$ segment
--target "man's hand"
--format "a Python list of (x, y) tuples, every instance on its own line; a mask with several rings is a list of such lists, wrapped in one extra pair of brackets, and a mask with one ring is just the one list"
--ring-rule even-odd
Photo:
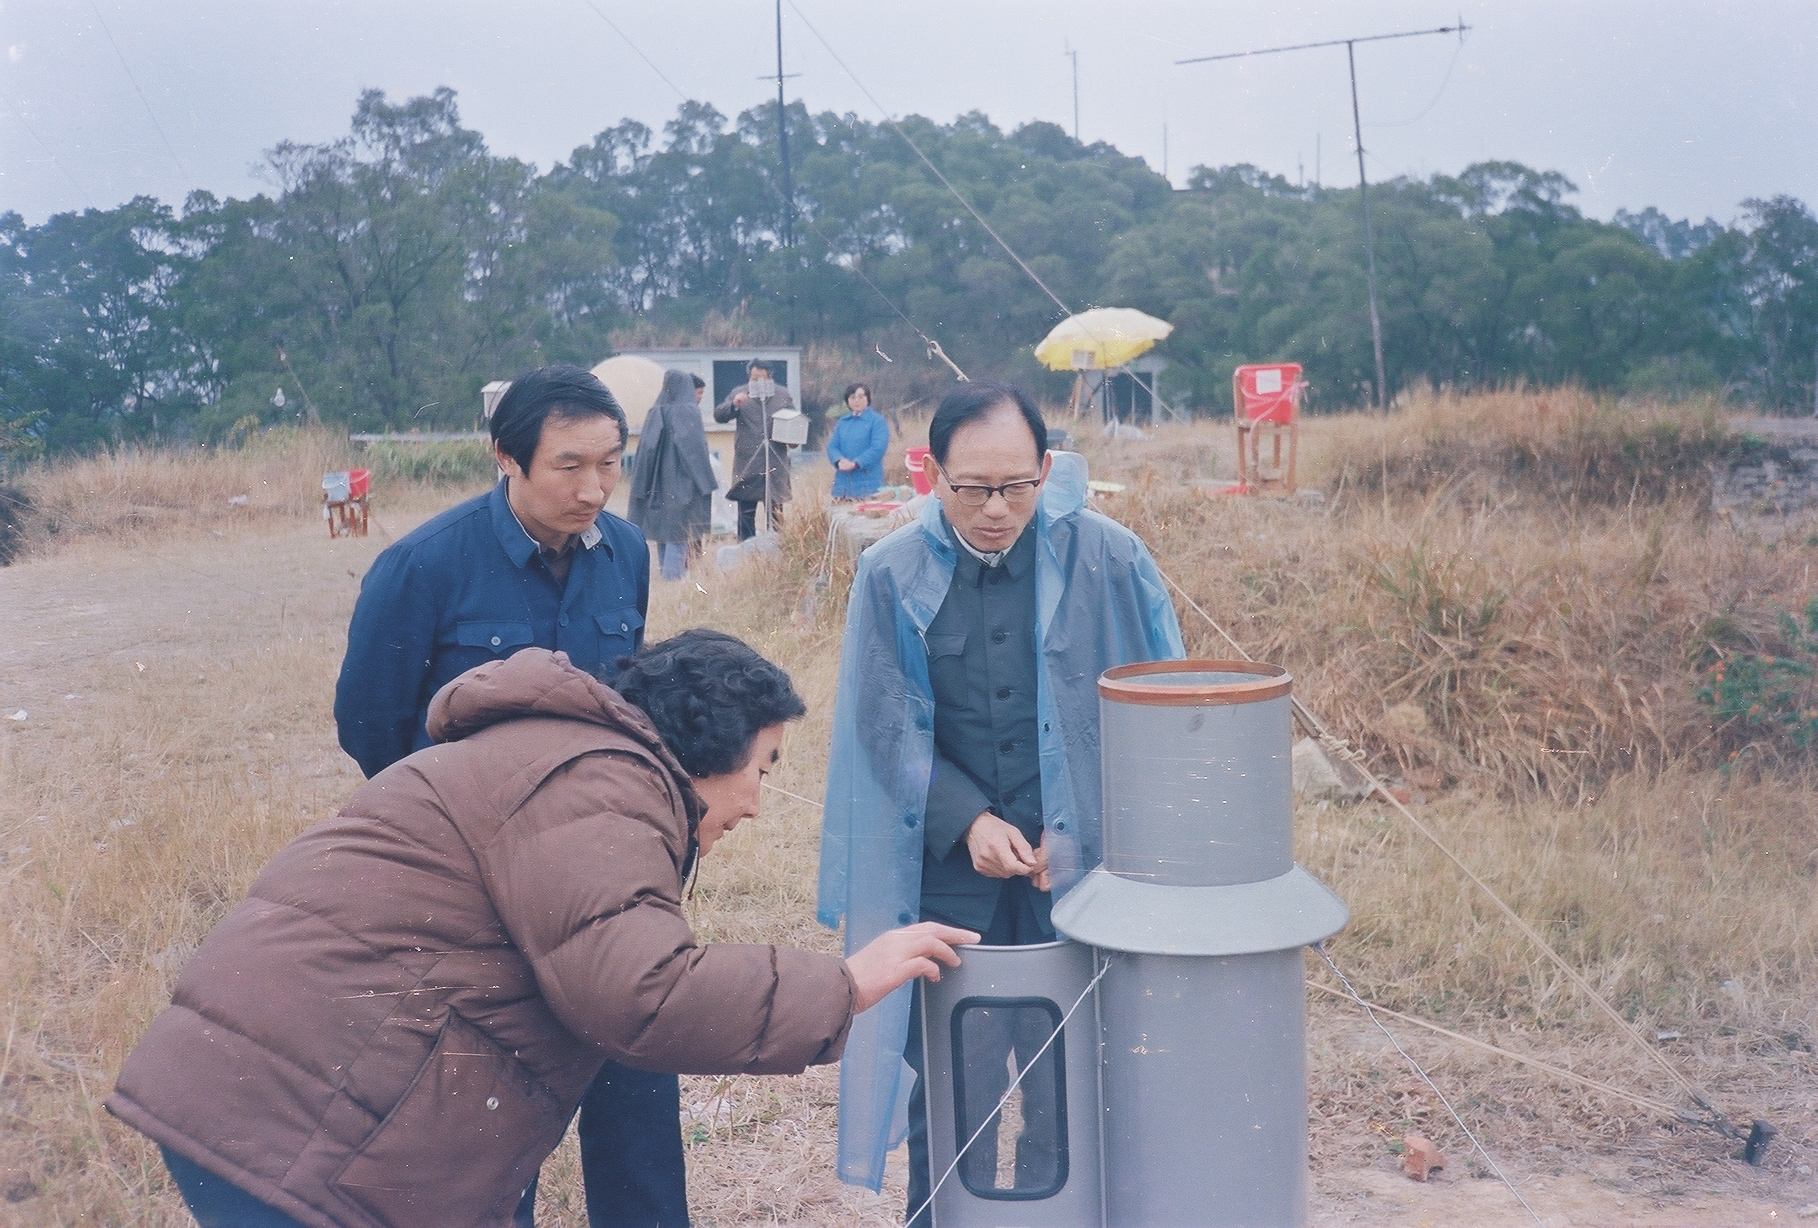
[(837, 468), (842, 471), (846, 472), (855, 471), (858, 467), (856, 462), (848, 459), (842, 459), (837, 462)]
[(1049, 865), (1048, 851), (1043, 843), (1038, 845), (1035, 851), (1035, 859), (1038, 867), (1030, 875), (1032, 885), (1036, 890), (1045, 891), (1052, 891), (1052, 880)]
[(965, 838), (974, 868), (986, 877), (1005, 878), (1045, 873), (1046, 859), (1034, 850), (1016, 826), (987, 811), (979, 815), (968, 828)]
[(748, 395), (745, 391), (741, 390), (734, 393), (732, 400), (733, 406), (743, 406), (749, 399)]
[(977, 944), (981, 937), (978, 933), (933, 922), (924, 922), (884, 933), (848, 958), (846, 964), (855, 986), (855, 1013), (867, 1010), (900, 986), (916, 976), (939, 981), (942, 966), (958, 967), (961, 961), (953, 946)]

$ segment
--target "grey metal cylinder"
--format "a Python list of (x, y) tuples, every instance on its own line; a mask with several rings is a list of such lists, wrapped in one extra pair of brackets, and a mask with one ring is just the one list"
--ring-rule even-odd
[(1335, 933), (1349, 918), (1342, 901), (1292, 861), (1289, 675), (1279, 667), (1250, 662), (1174, 661), (1118, 667), (1100, 678), (1105, 861), (1053, 907), (1056, 930), (1093, 948), (1107, 971), (1097, 990), (1102, 1059), (1103, 1223), (1121, 1228), (1167, 1228), (1186, 1223), (1241, 1228), (1304, 1225), (1308, 1211), (1302, 946)]
[(1122, 668), (1100, 686), (1105, 869), (1122, 877), (1166, 885), (1198, 886), (1257, 881), (1284, 874), (1292, 865), (1290, 679), (1280, 667), (1218, 662), (1191, 664), (1172, 660)]
[(1118, 1226), (1235, 1225), (1302, 1225), (1307, 1219), (1307, 1105), (1304, 1042), (1303, 952), (1297, 949), (1223, 958), (1114, 953), (1100, 987), (1105, 1059), (1104, 1102), (1105, 1224)]
[[(932, 1180), (939, 1184), (931, 1209), (936, 1228), (1074, 1228), (1101, 1223), (1098, 1026), (1089, 998), (1067, 1020), (1067, 1012), (1090, 985), (1095, 971), (1091, 949), (1070, 941), (1026, 946), (961, 948), (961, 968), (944, 971), (939, 983), (922, 983), (926, 1096)], [(1004, 1100), (1010, 1084), (1019, 1072), (1023, 1078)]]

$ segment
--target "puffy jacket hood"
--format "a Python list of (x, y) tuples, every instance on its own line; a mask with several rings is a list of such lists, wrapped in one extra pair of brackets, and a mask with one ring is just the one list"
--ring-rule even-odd
[(536, 717), (580, 720), (616, 731), (645, 747), (682, 784), (691, 830), (705, 808), (692, 790), (689, 776), (642, 711), (588, 673), (572, 665), (564, 652), (528, 647), (505, 659), (486, 663), (451, 680), (432, 698), (427, 715), (427, 732), (438, 742), (455, 742), (503, 721)]
[(533, 716), (582, 720), (626, 734), (669, 760), (674, 761), (645, 714), (589, 674), (573, 666), (564, 652), (528, 647), (505, 659), (488, 662), (451, 680), (432, 699), (427, 716), (427, 732), (438, 742), (455, 742), (499, 722)]

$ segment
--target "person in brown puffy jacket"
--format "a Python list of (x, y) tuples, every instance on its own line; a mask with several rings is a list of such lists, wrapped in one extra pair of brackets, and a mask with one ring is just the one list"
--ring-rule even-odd
[(792, 1073), (839, 1058), (853, 1017), (914, 976), (936, 977), (977, 934), (929, 922), (888, 933), (847, 959), (772, 946), (697, 945), (680, 909), (683, 884), (695, 858), (758, 809), (760, 781), (777, 760), (785, 723), (805, 712), (785, 673), (733, 637), (697, 629), (643, 649), (609, 689), (556, 652), (532, 648), (461, 674), (434, 698), (427, 723), (438, 742), (381, 772), (354, 794), (338, 817), (310, 828), (277, 855), (189, 961), (172, 996), (125, 1063), (106, 1107), (159, 1144), (178, 1187), (202, 1224), (246, 1228), (502, 1228), (604, 1059), (676, 1073)]

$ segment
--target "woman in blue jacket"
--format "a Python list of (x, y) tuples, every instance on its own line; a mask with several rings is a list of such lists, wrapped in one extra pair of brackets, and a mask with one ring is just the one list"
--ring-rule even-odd
[(849, 412), (840, 416), (831, 433), (826, 448), (826, 455), (835, 468), (832, 495), (835, 499), (863, 499), (874, 494), (883, 482), (883, 459), (889, 448), (890, 427), (883, 415), (871, 406), (871, 391), (865, 383), (854, 383), (847, 388), (843, 399)]

